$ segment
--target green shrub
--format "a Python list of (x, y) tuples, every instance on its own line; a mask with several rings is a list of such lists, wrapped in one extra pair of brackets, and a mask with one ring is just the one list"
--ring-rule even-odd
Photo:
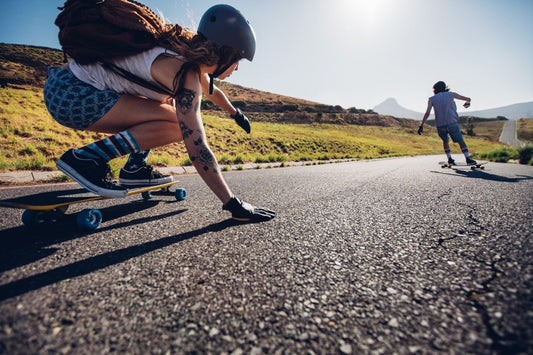
[(520, 164), (524, 164), (533, 165), (533, 146), (528, 146), (519, 150), (519, 160)]
[(490, 151), (480, 154), (481, 159), (484, 159), (495, 162), (507, 162), (515, 156), (516, 156), (516, 152), (513, 152), (511, 148), (501, 148), (503, 149), (498, 149)]

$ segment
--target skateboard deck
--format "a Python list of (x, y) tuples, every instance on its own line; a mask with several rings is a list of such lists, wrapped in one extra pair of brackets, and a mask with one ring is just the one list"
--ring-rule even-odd
[(439, 162), (439, 166), (440, 164), (442, 168), (457, 168), (459, 169), (464, 168), (468, 168), (472, 170), (480, 169), (483, 170), (485, 169), (485, 165), (489, 162), (479, 162), (478, 160), (477, 164), (471, 165), (469, 165), (465, 163), (459, 162), (454, 163), (456, 164), (448, 164), (448, 162)]
[[(83, 203), (100, 200), (110, 199), (112, 198), (96, 195), (82, 188), (77, 189), (69, 189), (46, 192), (28, 195), (4, 200), (0, 200), (0, 207), (16, 208), (25, 210), (22, 216), (22, 222), (27, 226), (31, 226), (56, 223), (63, 216), (70, 205)], [(152, 198), (154, 194), (161, 192), (162, 194), (173, 195), (179, 201), (184, 200), (186, 196), (186, 190), (182, 188), (178, 188), (172, 193), (169, 188), (180, 181), (173, 181), (168, 183), (163, 184), (130, 189), (125, 197), (134, 195), (141, 194), (143, 199), (148, 200)], [(79, 228), (89, 230), (96, 229), (102, 221), (102, 213), (97, 209), (85, 209), (78, 213), (76, 220)]]

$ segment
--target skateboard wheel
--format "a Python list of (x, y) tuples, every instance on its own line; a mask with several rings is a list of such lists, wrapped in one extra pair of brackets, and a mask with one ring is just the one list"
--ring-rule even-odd
[(153, 197), (150, 191), (144, 191), (146, 192), (142, 192), (141, 195), (144, 200), (149, 200), (153, 198)]
[(87, 230), (93, 230), (97, 228), (100, 224), (102, 220), (102, 215), (99, 209), (84, 209), (77, 215), (76, 220), (77, 224), (80, 229)]
[(485, 169), (485, 166), (481, 166), (480, 169), (483, 170)]
[(42, 225), (52, 225), (58, 222), (62, 218), (63, 214), (61, 211), (52, 210), (50, 211), (24, 210), (23, 214), (21, 219), (24, 225), (30, 227)]
[(29, 227), (44, 223), (44, 221), (41, 217), (40, 219), (40, 215), (39, 211), (29, 210), (25, 210), (22, 215), (22, 221), (24, 225)]
[(185, 189), (183, 188), (178, 188), (174, 193), (176, 200), (181, 201), (185, 200), (187, 194)]

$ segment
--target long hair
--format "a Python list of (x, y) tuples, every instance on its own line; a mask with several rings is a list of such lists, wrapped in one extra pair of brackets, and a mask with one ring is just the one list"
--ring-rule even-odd
[(216, 77), (234, 63), (241, 59), (239, 51), (231, 47), (218, 45), (206, 39), (203, 35), (194, 33), (192, 30), (178, 25), (168, 25), (166, 30), (160, 37), (159, 42), (169, 49), (174, 51), (183, 57), (187, 63), (178, 73), (174, 80), (174, 89), (176, 93), (183, 85), (184, 78), (189, 70), (194, 70), (199, 73), (199, 65), (206, 65), (208, 66), (217, 65)]
[(435, 94), (443, 92), (445, 92), (449, 91), (449, 88), (444, 81), (437, 81), (439, 82), (435, 83), (433, 87), (434, 91)]

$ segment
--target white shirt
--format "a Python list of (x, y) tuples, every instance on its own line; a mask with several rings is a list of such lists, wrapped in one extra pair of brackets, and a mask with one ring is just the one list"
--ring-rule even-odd
[[(146, 97), (161, 102), (165, 102), (170, 98), (168, 95), (153, 91), (131, 81), (109, 70), (105, 69), (102, 65), (98, 63), (83, 65), (78, 63), (73, 59), (70, 60), (69, 66), (74, 75), (80, 80), (91, 85), (100, 90), (112, 90), (121, 93)], [(183, 60), (183, 58), (174, 52), (162, 47), (155, 47), (151, 49), (138, 54), (122, 58), (113, 59), (112, 62), (119, 67), (149, 82), (159, 85), (151, 75), (151, 68), (152, 64), (157, 57), (162, 54), (166, 54), (171, 55)]]

